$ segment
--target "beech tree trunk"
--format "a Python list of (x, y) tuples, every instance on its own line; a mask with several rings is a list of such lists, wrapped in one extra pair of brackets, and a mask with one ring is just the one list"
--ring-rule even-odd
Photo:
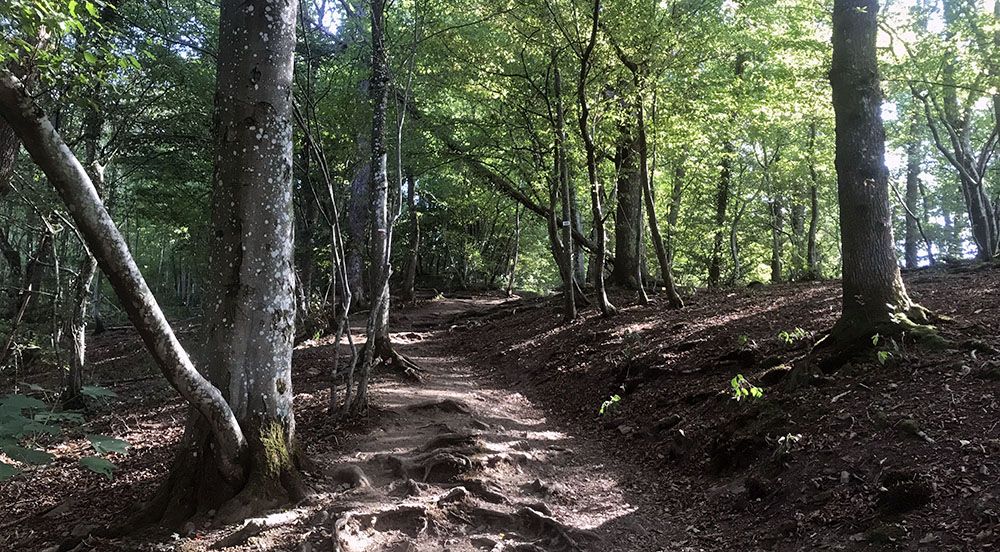
[(722, 249), (727, 210), (732, 176), (732, 160), (735, 153), (735, 146), (727, 140), (724, 144), (720, 175), (716, 193), (715, 212), (714, 217), (715, 229), (708, 273), (708, 287), (719, 287), (721, 277)]
[[(661, 280), (667, 297), (668, 303), (671, 308), (683, 308), (683, 302), (677, 290), (672, 271), (672, 262), (661, 234), (655, 207), (654, 189), (652, 179), (652, 172), (649, 165), (649, 151), (645, 119), (645, 106), (640, 92), (637, 96), (638, 134), (638, 147), (640, 184), (652, 241), (657, 258)], [(639, 81), (638, 66), (634, 72), (635, 82), (638, 87)]]
[(419, 250), (421, 237), (420, 232), (419, 218), (416, 203), (415, 189), (416, 181), (415, 177), (408, 173), (406, 177), (408, 214), (410, 227), (409, 246), (407, 254), (406, 269), (402, 292), (401, 299), (408, 302), (414, 300), (415, 279), (417, 271)]
[(513, 250), (509, 266), (508, 279), (506, 287), (506, 297), (512, 297), (516, 274), (517, 265), (519, 261), (521, 226), (521, 207), (515, 203), (514, 208), (514, 223)]
[(637, 160), (637, 139), (630, 124), (626, 123), (619, 127), (619, 141), (616, 147), (615, 163), (617, 170), (617, 201), (615, 213), (615, 260), (611, 276), (611, 282), (616, 285), (631, 289), (638, 289), (641, 284), (638, 279), (641, 257), (639, 247), (642, 234), (642, 217), (643, 197)]
[(577, 314), (575, 293), (578, 276), (576, 266), (579, 251), (573, 239), (574, 211), (575, 196), (571, 189), (565, 152), (567, 137), (565, 127), (565, 112), (562, 97), (561, 73), (559, 69), (558, 52), (553, 50), (554, 82), (556, 101), (555, 124), (556, 144), (554, 150), (555, 175), (562, 207), (561, 233), (562, 237), (561, 269), (564, 288), (563, 293), (564, 312), (563, 317), (564, 322), (569, 322), (575, 319)]
[(215, 117), (215, 169), (213, 177), (211, 253), (206, 318), (208, 364), (212, 381), (227, 391), (227, 398), (249, 444), (249, 455), (244, 461), (247, 476), (228, 514), (236, 518), (269, 503), (285, 501), (300, 494), (294, 462), (296, 450), (291, 365), (296, 309), (293, 202), (292, 80), (297, 2), (223, 0), (220, 17), (220, 41), (229, 46), (220, 50), (217, 66)]
[(586, 152), (588, 177), (590, 188), (592, 215), (595, 247), (592, 260), (593, 276), (599, 306), (603, 315), (607, 316), (616, 312), (616, 308), (608, 299), (605, 287), (604, 268), (606, 257), (606, 239), (603, 218), (602, 198), (603, 194), (601, 184), (597, 172), (597, 160), (596, 149), (590, 129), (590, 111), (587, 95), (586, 86), (592, 63), (592, 56), (597, 40), (601, 7), (601, 0), (594, 0), (591, 21), (590, 35), (581, 57), (579, 79), (577, 85), (578, 100), (580, 109), (579, 124)]
[(920, 177), (922, 156), (915, 118), (910, 125), (910, 140), (906, 147), (907, 159), (906, 187), (905, 192), (905, 205), (904, 260), (906, 268), (915, 268), (919, 266), (918, 242), (919, 236), (916, 215), (918, 211), (918, 202), (920, 198)]
[(782, 253), (784, 242), (784, 207), (780, 198), (775, 198), (769, 204), (769, 208), (771, 219), (771, 227), (772, 241), (770, 265), (771, 273), (771, 283), (778, 283), (782, 281)]
[(365, 288), (366, 273), (364, 260), (368, 250), (368, 229), (370, 221), (369, 209), (371, 201), (371, 173), (370, 148), (367, 133), (359, 131), (357, 152), (359, 157), (351, 183), (347, 209), (347, 253), (346, 264), (349, 287), (356, 302), (364, 304), (368, 301), (368, 292)]
[(809, 136), (809, 169), (810, 181), (809, 190), (810, 216), (807, 234), (806, 257), (806, 279), (816, 279), (820, 278), (819, 269), (819, 262), (817, 246), (817, 236), (819, 221), (819, 176), (816, 168), (815, 151), (815, 143), (817, 130), (815, 121), (810, 123)]
[(893, 332), (900, 328), (900, 320), (917, 315), (924, 315), (908, 297), (896, 261), (888, 193), (888, 170), (885, 164), (885, 136), (881, 113), (882, 96), (876, 56), (877, 19), (879, 7), (877, 0), (835, 0), (833, 16), (833, 61), (830, 74), (836, 122), (836, 153), (835, 164), (837, 172), (843, 258), (843, 311), (830, 336), (833, 344), (854, 344), (871, 339), (875, 333)]
[(178, 341), (129, 252), (122, 235), (108, 214), (89, 176), (17, 78), (5, 70), (0, 70), (0, 113), (17, 133), (33, 160), (43, 171), (69, 209), (70, 214), (120, 299), (130, 319), (166, 378), (205, 419), (215, 439), (221, 472), (228, 480), (240, 481), (244, 475), (241, 461), (246, 449), (246, 440), (235, 416), (220, 391), (195, 369), (187, 354)]
[[(81, 394), (86, 356), (86, 314), (91, 293), (90, 289), (97, 269), (97, 261), (85, 245), (81, 244), (83, 249), (77, 276), (73, 286), (72, 307), (67, 326), (67, 334), (69, 338), (70, 360), (64, 383), (62, 397), (63, 407), (78, 408), (83, 406)], [(90, 108), (85, 120), (85, 133), (87, 169), (93, 183), (99, 194), (104, 191), (104, 168), (99, 162), (99, 142), (104, 123), (103, 116), (97, 108)]]

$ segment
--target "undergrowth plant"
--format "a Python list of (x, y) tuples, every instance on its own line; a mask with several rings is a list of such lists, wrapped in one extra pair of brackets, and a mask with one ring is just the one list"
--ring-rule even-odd
[(778, 338), (785, 343), (786, 346), (789, 346), (795, 343), (795, 342), (806, 338), (808, 334), (802, 327), (797, 327), (790, 331), (785, 330), (778, 334)]
[(731, 379), (730, 383), (733, 395), (733, 399), (737, 401), (742, 401), (747, 399), (751, 399), (755, 400), (763, 397), (763, 390), (749, 382), (742, 374), (738, 374)]
[(599, 409), (599, 415), (603, 416), (611, 414), (619, 407), (625, 390), (624, 385), (619, 387), (619, 393), (615, 393), (607, 400), (603, 401)]
[[(14, 393), (0, 398), (0, 481), (14, 477), (29, 467), (48, 464), (54, 460), (54, 456), (45, 450), (45, 446), (62, 437), (65, 428), (83, 425), (85, 419), (81, 413), (70, 411), (56, 411), (44, 401), (28, 395)], [(82, 457), (79, 462), (82, 467), (111, 479), (116, 466), (106, 458), (111, 454), (126, 455), (129, 445), (126, 441), (98, 434), (86, 435), (94, 454)], [(80, 392), (91, 399), (101, 401), (115, 398), (116, 394), (108, 389), (96, 386), (84, 386)], [(30, 384), (26, 388), (31, 392), (52, 397), (54, 393), (38, 385)]]

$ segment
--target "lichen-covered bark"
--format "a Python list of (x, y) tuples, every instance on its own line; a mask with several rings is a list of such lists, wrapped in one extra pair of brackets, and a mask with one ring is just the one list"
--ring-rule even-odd
[(227, 46), (219, 51), (215, 105), (215, 170), (213, 175), (211, 253), (209, 260), (209, 296), (206, 305), (207, 357), (211, 380), (221, 387), (248, 440), (250, 451), (248, 492), (268, 494), (276, 482), (270, 469), (273, 444), (278, 441), (291, 448), (295, 443), (291, 365), (296, 310), (292, 202), (292, 78), (297, 2), (282, 0), (224, 0), (220, 11), (220, 41)]
[(231, 478), (242, 478), (242, 470), (238, 463), (247, 443), (236, 419), (219, 390), (211, 384), (196, 370), (187, 353), (181, 346), (136, 265), (121, 234), (106, 210), (89, 176), (41, 110), (26, 92), (19, 80), (6, 70), (0, 70), (0, 113), (15, 130), (32, 158), (56, 189), (89, 247), (119, 298), (136, 329), (167, 379), (208, 421), (215, 438), (223, 474)]

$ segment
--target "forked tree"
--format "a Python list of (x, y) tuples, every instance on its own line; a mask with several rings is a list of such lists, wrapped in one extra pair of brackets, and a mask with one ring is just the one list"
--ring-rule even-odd
[(86, 171), (20, 81), (8, 71), (0, 71), (0, 113), (15, 131), (30, 154), (59, 193), (138, 332), (168, 381), (193, 407), (169, 477), (148, 506), (127, 524), (159, 522), (172, 526), (197, 513), (215, 509), (220, 520), (232, 520), (302, 495), (295, 464), (296, 454), (290, 371), (295, 311), (292, 235), (292, 125), (291, 92), (297, 2), (222, 0), (220, 16), (220, 52), (218, 57), (215, 117), (216, 156), (213, 183), (213, 255), (210, 260), (212, 294), (207, 304), (208, 338), (205, 367), (196, 369), (159, 307)]

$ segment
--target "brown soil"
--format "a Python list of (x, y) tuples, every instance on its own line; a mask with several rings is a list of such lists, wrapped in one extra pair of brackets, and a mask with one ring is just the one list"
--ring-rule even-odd
[[(790, 393), (765, 383), (779, 378), (775, 366), (804, 353), (819, 331), (831, 325), (839, 310), (837, 282), (698, 292), (679, 313), (660, 303), (638, 307), (627, 294), (613, 297), (623, 312), (607, 320), (591, 311), (573, 325), (560, 324), (559, 299), (508, 299), (483, 294), (422, 301), (393, 318), (397, 347), (427, 371), (422, 385), (385, 374), (376, 378), (369, 417), (349, 424), (333, 422), (326, 414), (326, 375), (334, 349), (330, 338), (302, 343), (295, 353), (295, 382), (299, 437), (312, 465), (306, 475), (314, 494), (304, 502), (236, 526), (215, 527), (208, 518), (196, 520), (175, 534), (153, 529), (125, 539), (86, 538), (77, 550), (305, 550), (471, 551), (476, 550), (854, 550), (873, 549), (986, 550), (1000, 543), (1000, 438), (996, 418), (1000, 357), (998, 340), (1000, 275), (991, 268), (957, 273), (921, 272), (906, 276), (913, 296), (925, 306), (955, 319), (939, 327), (954, 348), (930, 351), (902, 342), (881, 365), (873, 350), (820, 385)], [(42, 550), (117, 519), (150, 495), (165, 474), (185, 413), (173, 391), (158, 377), (131, 330), (115, 330), (93, 340), (91, 378), (117, 391), (120, 398), (91, 412), (87, 424), (51, 450), (59, 460), (0, 486), (0, 550)], [(113, 482), (81, 470), (75, 462), (85, 451), (87, 432), (125, 438), (134, 445)], [(762, 399), (734, 401), (729, 381), (738, 373), (765, 390)], [(27, 372), (18, 381), (53, 385), (53, 374)], [(787, 344), (777, 334), (798, 328), (807, 334)], [(599, 416), (600, 404), (617, 392), (622, 399)]]

